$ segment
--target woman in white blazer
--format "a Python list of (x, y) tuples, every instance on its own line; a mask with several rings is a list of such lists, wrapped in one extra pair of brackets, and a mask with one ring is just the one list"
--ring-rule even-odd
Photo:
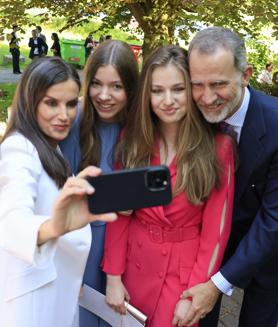
[(0, 327), (70, 327), (74, 325), (78, 298), (84, 270), (91, 242), (91, 232), (88, 223), (97, 220), (113, 221), (116, 214), (94, 216), (89, 213), (86, 198), (87, 194), (92, 194), (94, 190), (83, 177), (99, 175), (100, 170), (94, 167), (88, 167), (76, 177), (69, 177), (70, 171), (58, 147), (58, 142), (65, 138), (75, 117), (80, 85), (78, 73), (58, 57), (38, 59), (30, 64), (24, 72), (18, 86), (12, 107), (12, 115), (0, 147)]

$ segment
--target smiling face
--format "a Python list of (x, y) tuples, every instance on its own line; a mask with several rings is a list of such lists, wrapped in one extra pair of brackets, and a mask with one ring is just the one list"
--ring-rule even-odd
[(252, 72), (250, 67), (247, 67), (245, 71), (241, 72), (236, 69), (232, 52), (219, 47), (214, 53), (210, 54), (201, 53), (196, 49), (191, 52), (189, 60), (189, 64), (192, 86), (192, 95), (198, 107), (206, 120), (212, 123), (217, 123), (233, 115), (234, 112), (238, 110), (242, 102), (244, 94), (244, 87), (247, 86)]
[(127, 95), (124, 86), (120, 77), (116, 69), (111, 65), (99, 67), (92, 81), (89, 91), (89, 95), (95, 109), (101, 121), (108, 122), (113, 122), (117, 121), (118, 114), (122, 111), (127, 104)]
[(187, 110), (186, 108), (187, 100), (185, 86), (185, 80), (183, 72), (174, 65), (170, 63), (165, 66), (162, 66), (155, 68), (152, 74), (151, 89), (151, 102), (152, 110), (156, 115), (159, 119), (161, 124), (167, 124), (178, 125), (181, 120), (185, 115)]
[(47, 136), (48, 141), (51, 146), (56, 147), (59, 142), (66, 138), (70, 130), (70, 128), (76, 116), (79, 91), (77, 83), (70, 79), (68, 80), (54, 85), (50, 87), (47, 91), (45, 95), (39, 103), (37, 109), (36, 115), (38, 124), (43, 133)]

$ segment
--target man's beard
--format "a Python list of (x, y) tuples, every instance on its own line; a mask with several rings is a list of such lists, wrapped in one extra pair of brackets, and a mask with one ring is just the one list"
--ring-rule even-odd
[[(200, 107), (199, 108), (199, 109), (206, 120), (210, 123), (218, 123), (226, 119), (232, 115), (238, 108), (238, 105), (240, 101), (241, 97), (241, 95), (239, 91), (233, 101), (231, 101), (224, 106), (221, 110), (216, 110), (211, 112), (207, 112)], [(214, 104), (211, 106), (216, 105), (220, 105), (225, 101), (220, 100), (216, 100)]]

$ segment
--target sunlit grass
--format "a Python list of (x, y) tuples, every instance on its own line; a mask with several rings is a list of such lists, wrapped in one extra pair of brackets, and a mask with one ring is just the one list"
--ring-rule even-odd
[(11, 105), (15, 90), (16, 86), (16, 83), (0, 83), (0, 122), (6, 121), (7, 119), (8, 114), (7, 112), (7, 108)]
[[(10, 55), (9, 49), (9, 45), (7, 44), (0, 44), (0, 66), (8, 68), (11, 68), (12, 71), (12, 63), (8, 63), (4, 62), (4, 56), (6, 55)], [(20, 53), (25, 59), (24, 61), (20, 61), (20, 69), (22, 70), (32, 61), (28, 58), (29, 54), (29, 47), (21, 46), (20, 49)]]

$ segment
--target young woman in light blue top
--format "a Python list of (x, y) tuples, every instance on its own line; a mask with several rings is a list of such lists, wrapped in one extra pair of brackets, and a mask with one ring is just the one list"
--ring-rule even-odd
[[(128, 114), (131, 108), (137, 90), (138, 74), (138, 65), (136, 61), (135, 56), (129, 45), (123, 42), (114, 40), (110, 40), (101, 44), (88, 59), (84, 70), (83, 91), (84, 95), (81, 112), (75, 123), (69, 136), (60, 146), (64, 154), (68, 159), (74, 173), (83, 168), (93, 164), (100, 167), (104, 173), (113, 170), (114, 149), (119, 135), (120, 130), (126, 123)], [(103, 249), (105, 229), (105, 223), (101, 222), (95, 222), (91, 224), (92, 236), (92, 243), (84, 275), (84, 283), (105, 294), (106, 282), (106, 278), (101, 269), (101, 262), (103, 254)], [(80, 308), (80, 327), (100, 327), (109, 326), (107, 323), (84, 308)]]

